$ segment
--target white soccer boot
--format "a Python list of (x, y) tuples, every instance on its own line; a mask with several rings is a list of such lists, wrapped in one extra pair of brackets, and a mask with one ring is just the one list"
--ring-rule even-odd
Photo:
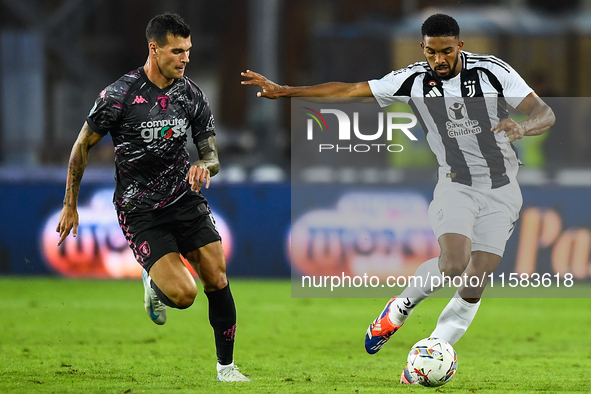
[(251, 380), (245, 376), (239, 371), (237, 366), (232, 363), (232, 364), (225, 366), (220, 367), (218, 364), (218, 369), (217, 380), (220, 382), (251, 382)]
[(156, 324), (161, 325), (165, 324), (167, 317), (167, 309), (166, 305), (161, 302), (155, 292), (150, 285), (151, 279), (146, 270), (142, 270), (142, 278), (145, 292), (144, 295), (144, 301), (145, 309), (150, 319)]

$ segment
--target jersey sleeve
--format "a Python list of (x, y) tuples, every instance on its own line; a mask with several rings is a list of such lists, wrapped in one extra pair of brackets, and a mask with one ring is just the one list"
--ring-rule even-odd
[(508, 104), (515, 108), (521, 103), (526, 96), (533, 92), (533, 90), (524, 80), (512, 67), (505, 63), (503, 69), (496, 72), (496, 75), (503, 88), (503, 94)]
[(123, 111), (123, 101), (116, 89), (115, 84), (113, 84), (102, 91), (97, 98), (87, 118), (87, 122), (92, 130), (98, 134), (105, 135), (111, 130), (117, 126)]
[(391, 72), (380, 79), (370, 80), (368, 82), (373, 95), (381, 107), (385, 107), (394, 103), (404, 102), (408, 102), (409, 98), (411, 95), (411, 86), (406, 82), (414, 76), (417, 72), (414, 65)]
[(209, 102), (200, 89), (191, 82), (191, 87), (195, 96), (194, 104), (192, 110), (191, 133), (195, 146), (200, 141), (208, 138), (211, 136), (215, 135), (215, 127), (214, 118), (210, 108)]

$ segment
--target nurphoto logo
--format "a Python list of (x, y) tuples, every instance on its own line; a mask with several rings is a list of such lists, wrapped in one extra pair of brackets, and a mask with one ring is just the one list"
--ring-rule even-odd
[[(359, 112), (352, 112), (353, 121), (345, 111), (334, 109), (320, 109), (319, 112), (308, 107), (303, 107), (307, 112), (303, 112), (310, 117), (307, 121), (307, 140), (312, 141), (317, 133), (323, 133), (330, 132), (326, 119), (322, 114), (330, 114), (335, 116), (338, 123), (338, 130), (336, 136), (339, 141), (351, 141), (353, 136), (357, 139), (363, 141), (376, 141), (382, 139), (385, 128), (387, 141), (392, 141), (394, 132), (401, 131), (410, 141), (417, 141), (417, 138), (409, 130), (417, 124), (417, 119), (414, 114), (403, 112), (378, 112), (378, 126), (376, 132), (366, 134), (361, 131)], [(355, 152), (364, 153), (372, 151), (379, 152), (383, 151), (394, 152), (403, 152), (403, 146), (399, 144), (373, 143), (347, 144), (319, 143), (318, 146), (319, 152), (331, 151), (336, 152)]]

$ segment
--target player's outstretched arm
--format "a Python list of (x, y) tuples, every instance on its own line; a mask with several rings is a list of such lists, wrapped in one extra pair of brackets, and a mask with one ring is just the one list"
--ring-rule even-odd
[(526, 120), (518, 123), (510, 118), (504, 119), (491, 129), (493, 132), (498, 133), (504, 131), (510, 142), (523, 138), (523, 136), (529, 136), (540, 135), (551, 127), (555, 122), (555, 116), (551, 108), (534, 92), (532, 92), (522, 100), (517, 109), (530, 117)]
[(263, 89), (262, 92), (257, 92), (257, 96), (271, 99), (275, 99), (281, 97), (371, 97), (373, 96), (370, 88), (368, 82), (350, 83), (336, 82), (332, 82), (309, 86), (295, 86), (279, 85), (260, 74), (249, 70), (241, 73), (242, 76), (251, 79), (240, 81), (244, 85), (250, 85), (257, 86)]
[(89, 150), (101, 140), (103, 136), (94, 132), (89, 126), (87, 122), (85, 122), (75, 142), (70, 155), (66, 185), (66, 190), (62, 209), (56, 230), (60, 236), (58, 243), (58, 247), (62, 243), (69, 234), (72, 229), (74, 238), (77, 234), (79, 221), (77, 209), (78, 196), (82, 177), (88, 161)]
[(197, 147), (200, 159), (193, 164), (189, 170), (186, 179), (191, 185), (192, 190), (199, 191), (205, 183), (205, 188), (209, 188), (211, 176), (215, 176), (219, 171), (219, 161), (215, 137), (211, 136), (206, 139), (202, 140), (197, 143)]

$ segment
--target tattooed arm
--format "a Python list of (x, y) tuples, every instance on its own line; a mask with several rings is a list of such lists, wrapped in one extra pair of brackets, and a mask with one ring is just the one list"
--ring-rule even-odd
[(79, 221), (77, 209), (78, 196), (82, 177), (88, 161), (89, 150), (101, 140), (103, 136), (94, 132), (85, 121), (71, 152), (68, 167), (65, 197), (63, 203), (63, 207), (60, 216), (58, 225), (56, 229), (60, 236), (58, 247), (63, 242), (73, 228), (73, 236), (77, 237), (78, 225)]
[(196, 161), (191, 167), (186, 177), (187, 181), (191, 184), (192, 190), (199, 191), (205, 182), (205, 188), (209, 188), (210, 180), (210, 176), (216, 175), (219, 171), (219, 162), (216, 144), (214, 136), (211, 136), (206, 139), (199, 141), (197, 145), (200, 160)]

